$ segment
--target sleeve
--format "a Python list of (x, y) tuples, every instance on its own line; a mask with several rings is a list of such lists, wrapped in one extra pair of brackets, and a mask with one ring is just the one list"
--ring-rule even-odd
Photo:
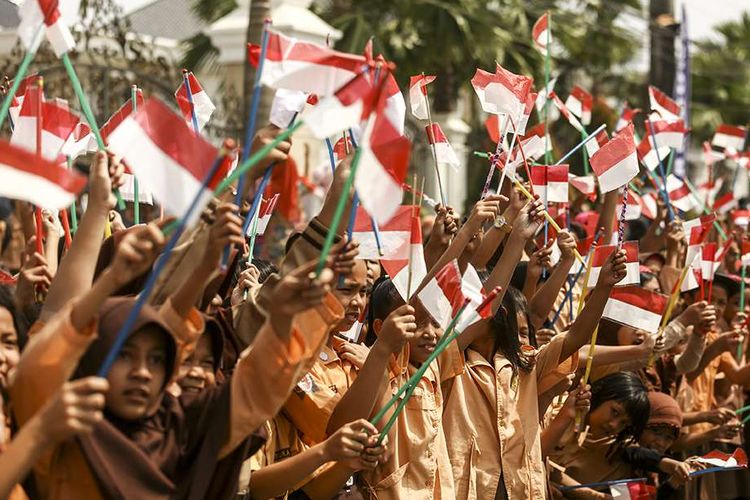
[(248, 435), (265, 421), (272, 419), (280, 409), (302, 374), (306, 372), (306, 368), (315, 358), (326, 339), (330, 325), (335, 324), (343, 317), (344, 309), (330, 292), (322, 305), (297, 315), (294, 319), (290, 338), (285, 342), (280, 339), (268, 322), (264, 324), (253, 344), (242, 353), (231, 379), (231, 400), (229, 437), (219, 454), (220, 459), (228, 455)]
[(677, 370), (677, 374), (683, 374), (690, 373), (698, 367), (706, 347), (705, 336), (691, 334), (684, 352), (675, 358), (675, 365)]
[[(317, 220), (317, 218), (313, 218), (303, 232), (292, 236), (290, 247), (283, 260), (281, 266), (282, 272), (286, 273), (297, 267), (318, 257), (322, 249), (329, 228)], [(334, 242), (339, 242), (341, 237), (337, 235)]]
[(265, 320), (267, 315), (267, 306), (270, 300), (270, 296), (281, 277), (277, 274), (272, 274), (256, 289), (252, 290), (248, 295), (248, 299), (240, 305), (233, 309), (233, 325), (235, 329), (237, 339), (241, 342), (243, 348), (249, 346), (253, 342)]
[(659, 472), (659, 463), (664, 457), (664, 455), (654, 450), (638, 446), (630, 446), (623, 449), (622, 454), (622, 458), (624, 462), (636, 468), (644, 469), (649, 472)]
[(19, 426), (28, 421), (49, 398), (58, 391), (74, 372), (80, 359), (90, 344), (96, 337), (96, 321), (92, 321), (83, 331), (76, 331), (71, 322), (71, 312), (75, 303), (70, 303), (51, 318), (49, 322), (31, 338), (21, 357), (10, 387), (10, 396), (13, 403), (13, 411)]
[(558, 334), (553, 337), (550, 342), (541, 348), (537, 354), (535, 366), (538, 388), (538, 392), (542, 393), (554, 386), (561, 380), (577, 370), (579, 356), (577, 351), (571, 356), (564, 360), (560, 360), (560, 358), (566, 334)]
[(437, 358), (440, 376), (440, 382), (443, 383), (462, 374), (464, 370), (464, 358), (463, 354), (460, 350), (457, 340), (453, 340)]
[(173, 308), (170, 297), (158, 309), (160, 318), (164, 321), (172, 334), (176, 342), (178, 351), (174, 377), (182, 363), (194, 350), (195, 346), (205, 329), (205, 323), (199, 312), (196, 308), (192, 308), (185, 319)]

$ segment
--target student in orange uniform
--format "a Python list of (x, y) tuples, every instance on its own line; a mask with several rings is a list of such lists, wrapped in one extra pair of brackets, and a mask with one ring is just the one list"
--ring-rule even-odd
[[(522, 346), (521, 333), (530, 331), (529, 313), (525, 298), (516, 288), (507, 290), (493, 318), (479, 322), (465, 333), (470, 346), (461, 354), (465, 369), (462, 374), (445, 385), (446, 398), (444, 424), (453, 470), (457, 498), (542, 498), (546, 496), (546, 480), (540, 442), (541, 430), (539, 408), (539, 394), (559, 383), (575, 370), (578, 350), (587, 343), (600, 317), (612, 287), (625, 276), (625, 252), (617, 252), (607, 261), (583, 311), (567, 334), (557, 335), (538, 352), (528, 345)], [(486, 289), (496, 286), (507, 287), (527, 240), (535, 234), (541, 222), (524, 209), (516, 219), (502, 255), (485, 285)], [(564, 249), (566, 262), (573, 257), (574, 242)]]

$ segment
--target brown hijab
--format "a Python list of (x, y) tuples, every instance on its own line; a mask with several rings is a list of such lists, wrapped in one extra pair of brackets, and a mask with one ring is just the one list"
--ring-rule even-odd
[[(159, 406), (154, 413), (138, 421), (125, 421), (105, 412), (106, 419), (97, 426), (91, 434), (77, 438), (104, 497), (110, 499), (183, 499), (230, 498), (235, 496), (241, 463), (264, 442), (265, 436), (251, 436), (226, 457), (219, 461), (216, 456), (228, 437), (230, 406), (230, 384), (226, 383), (206, 390), (196, 396), (176, 398), (164, 391)], [(98, 337), (80, 361), (75, 377), (83, 377), (95, 374), (114, 341), (119, 330), (135, 303), (134, 298), (115, 298), (107, 301), (101, 310)], [(156, 325), (163, 333), (167, 342), (167, 374), (174, 371), (177, 349), (174, 338), (155, 310), (149, 306), (144, 306), (132, 331), (136, 332), (148, 325)]]

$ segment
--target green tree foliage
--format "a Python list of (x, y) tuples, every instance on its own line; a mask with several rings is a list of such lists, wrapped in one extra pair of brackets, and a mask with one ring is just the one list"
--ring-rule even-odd
[[(183, 41), (184, 54), (181, 63), (182, 67), (198, 70), (204, 68), (209, 68), (214, 64), (218, 55), (218, 51), (209, 38), (205, 33), (197, 33), (197, 34)], [(220, 19), (230, 13), (237, 8), (237, 4), (236, 0), (191, 0), (191, 9), (198, 19), (208, 25)]]

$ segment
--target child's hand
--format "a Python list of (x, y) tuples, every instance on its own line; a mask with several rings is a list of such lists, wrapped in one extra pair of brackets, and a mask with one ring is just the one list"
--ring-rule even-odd
[(508, 201), (504, 196), (492, 194), (488, 196), (484, 199), (477, 202), (474, 206), (471, 213), (464, 225), (465, 229), (473, 235), (481, 231), (485, 224), (494, 221), (499, 212), (500, 205), (501, 201)]
[(538, 199), (528, 202), (515, 219), (512, 224), (513, 228), (511, 234), (525, 241), (533, 237), (541, 226), (544, 220), (544, 208), (542, 202)]
[(728, 408), (721, 408), (715, 409), (704, 412), (704, 417), (706, 422), (716, 425), (720, 425), (734, 420), (736, 416), (735, 412)]
[(124, 166), (117, 158), (108, 156), (107, 153), (100, 151), (96, 155), (90, 166), (89, 181), (89, 206), (100, 208), (107, 211), (115, 206), (115, 198), (112, 193), (113, 190), (119, 188), (123, 182)]
[(381, 343), (386, 347), (389, 352), (396, 352), (400, 350), (406, 342), (412, 338), (416, 331), (416, 320), (414, 308), (407, 304), (401, 306), (395, 310), (386, 318), (378, 335), (377, 343)]
[(328, 461), (336, 461), (354, 470), (374, 467), (373, 463), (377, 464), (379, 454), (373, 455), (374, 448), (370, 448), (365, 454), (366, 449), (370, 443), (370, 438), (378, 433), (377, 429), (365, 419), (359, 419), (342, 426), (323, 443), (323, 456)]
[(232, 292), (230, 301), (232, 306), (238, 305), (244, 301), (243, 299), (245, 290), (258, 285), (260, 272), (254, 265), (251, 264), (239, 274), (237, 282)]
[(356, 259), (359, 254), (359, 242), (355, 241), (348, 241), (343, 240), (333, 246), (330, 255), (333, 255), (333, 267), (332, 267), (334, 274), (339, 275), (347, 276), (351, 275), (356, 264)]
[(687, 463), (664, 457), (659, 463), (659, 469), (663, 472), (671, 476), (670, 481), (671, 479), (675, 485), (680, 485), (690, 480), (691, 467)]
[(538, 330), (535, 334), (537, 341), (538, 346), (541, 347), (549, 343), (556, 334), (556, 330), (545, 328), (543, 328)]
[(590, 407), (592, 394), (590, 385), (583, 386), (581, 382), (577, 388), (571, 392), (569, 394), (562, 408), (561, 413), (571, 420), (575, 419), (578, 412), (585, 414), (588, 412)]
[(550, 241), (543, 247), (533, 252), (529, 259), (527, 270), (528, 274), (536, 277), (541, 276), (544, 269), (550, 269), (552, 266), (551, 258), (554, 241), (551, 238)]
[(78, 434), (91, 432), (96, 424), (102, 420), (105, 401), (104, 393), (108, 391), (109, 385), (106, 379), (97, 377), (88, 377), (65, 383), (55, 396), (46, 403), (38, 413), (42, 430), (44, 431), (44, 438), (48, 444), (58, 443)]
[[(266, 167), (272, 163), (286, 161), (291, 147), (291, 139), (283, 140), (263, 158), (259, 165), (265, 168), (252, 168), (248, 172), (248, 181), (251, 182), (264, 174)], [(266, 126), (257, 131), (253, 139), (252, 148), (251, 153), (255, 153), (274, 140), (283, 130), (272, 124), (267, 124)]]
[(33, 304), (35, 301), (35, 291), (38, 289), (41, 293), (46, 294), (54, 277), (44, 256), (35, 251), (36, 243), (36, 236), (32, 236), (28, 242), (23, 257), (23, 265), (18, 275), (15, 293), (15, 297), (18, 303), (24, 305)]
[(577, 248), (576, 239), (571, 232), (566, 229), (564, 229), (557, 234), (557, 243), (561, 253), (561, 260), (573, 261), (575, 258), (575, 252)]
[(118, 286), (123, 286), (129, 283), (134, 279), (148, 271), (160, 253), (165, 243), (165, 238), (158, 225), (153, 223), (135, 227), (125, 235), (117, 247), (113, 261), (110, 267), (110, 273), (112, 278)]
[(363, 367), (370, 350), (368, 347), (363, 344), (359, 344), (352, 342), (345, 342), (341, 347), (339, 354), (338, 352), (339, 357), (343, 360), (349, 361), (359, 369)]
[(217, 266), (222, 254), (224, 248), (229, 245), (244, 245), (244, 238), (242, 232), (243, 219), (238, 214), (238, 207), (232, 203), (225, 202), (220, 204), (216, 209), (214, 213), (204, 254), (204, 263), (213, 269)]
[(598, 281), (596, 286), (606, 287), (611, 288), (623, 279), (626, 275), (626, 263), (627, 259), (625, 250), (620, 249), (620, 250), (612, 253), (605, 262), (601, 270)]
[(112, 234), (126, 229), (124, 222), (120, 213), (113, 209), (114, 210), (109, 210), (108, 214), (108, 218), (111, 228)]
[(381, 463), (386, 462), (390, 457), (388, 446), (388, 436), (385, 436), (382, 442), (378, 446), (377, 441), (380, 435), (374, 435), (369, 437), (366, 448), (361, 455), (361, 459), (364, 466), (369, 469), (373, 469)]

